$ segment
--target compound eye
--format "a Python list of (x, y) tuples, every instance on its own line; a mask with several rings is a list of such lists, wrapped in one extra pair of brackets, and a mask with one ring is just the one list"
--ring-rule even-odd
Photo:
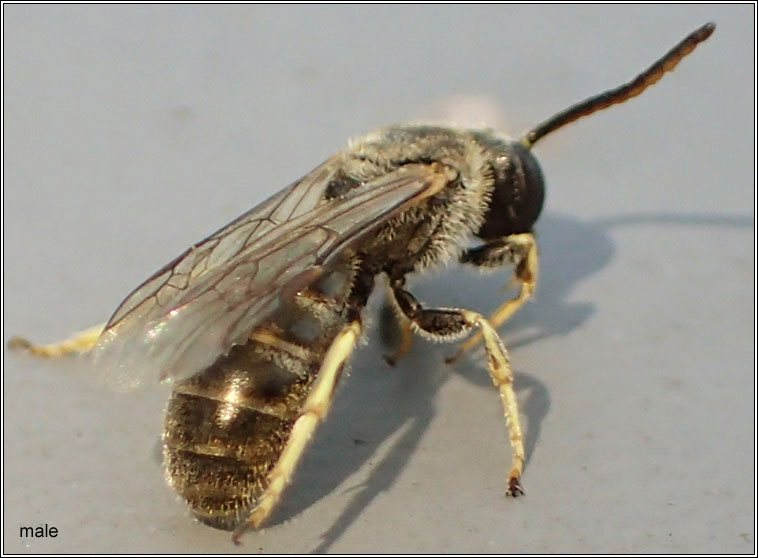
[(508, 153), (495, 158), (493, 166), (495, 182), (489, 209), (485, 215), (485, 222), (477, 235), (481, 238), (487, 240), (515, 234), (530, 232), (540, 213), (544, 202), (544, 179), (538, 163), (529, 150), (518, 143), (510, 144)]

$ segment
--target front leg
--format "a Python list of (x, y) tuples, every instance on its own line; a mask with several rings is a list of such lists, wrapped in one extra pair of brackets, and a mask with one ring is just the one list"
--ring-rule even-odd
[(513, 374), (507, 352), (495, 330), (484, 317), (474, 311), (455, 309), (426, 309), (407, 291), (398, 284), (393, 289), (393, 293), (400, 309), (408, 318), (419, 333), (438, 340), (451, 340), (456, 339), (470, 332), (473, 328), (478, 328), (484, 339), (488, 360), (488, 369), (494, 384), (499, 390), (503, 402), (510, 441), (513, 452), (513, 463), (509, 473), (507, 495), (516, 496), (524, 493), (520, 480), (525, 460), (525, 455), (517, 401), (513, 387)]
[[(492, 240), (481, 246), (464, 251), (460, 259), (461, 263), (466, 263), (484, 268), (495, 268), (510, 264), (515, 266), (514, 279), (520, 285), (519, 294), (514, 298), (505, 302), (491, 315), (489, 322), (495, 328), (499, 327), (521, 308), (535, 293), (538, 275), (538, 252), (536, 240), (532, 233), (523, 233), (508, 236), (503, 238)], [(447, 362), (452, 362), (476, 346), (482, 339), (482, 333), (480, 332), (467, 340), (452, 357), (447, 358)]]

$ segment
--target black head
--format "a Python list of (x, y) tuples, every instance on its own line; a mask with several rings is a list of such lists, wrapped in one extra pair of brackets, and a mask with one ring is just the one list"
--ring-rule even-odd
[(489, 207), (484, 217), (484, 222), (477, 235), (485, 241), (514, 234), (530, 232), (542, 209), (544, 200), (544, 179), (539, 165), (529, 149), (518, 142), (506, 142), (502, 140), (495, 140), (495, 144), (486, 146), (491, 153), (491, 162), (494, 181), (494, 186)]
[(709, 22), (692, 32), (646, 70), (628, 83), (589, 98), (558, 113), (524, 135), (519, 142), (509, 142), (497, 138), (488, 132), (475, 133), (476, 138), (488, 153), (495, 180), (490, 206), (484, 217), (484, 223), (476, 236), (488, 240), (513, 234), (530, 232), (541, 211), (544, 199), (544, 181), (538, 163), (529, 150), (535, 143), (548, 134), (580, 118), (633, 98), (658, 81), (666, 72), (671, 70), (700, 43), (709, 38), (715, 29), (715, 24)]

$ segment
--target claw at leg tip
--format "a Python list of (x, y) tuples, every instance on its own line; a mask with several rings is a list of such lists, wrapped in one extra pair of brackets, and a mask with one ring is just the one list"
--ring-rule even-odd
[(520, 478), (513, 478), (509, 480), (509, 486), (506, 492), (506, 496), (514, 497), (514, 498), (525, 494), (524, 490), (520, 482)]
[(236, 528), (232, 535), (232, 542), (237, 546), (241, 546), (241, 537), (247, 529), (247, 524), (244, 524), (240, 527)]
[(29, 340), (19, 336), (14, 336), (9, 340), (7, 344), (7, 348), (12, 349), (25, 349), (27, 350), (31, 348), (32, 344)]
[(462, 349), (457, 351), (457, 352), (449, 356), (444, 359), (446, 364), (452, 364), (456, 362), (460, 357), (463, 353)]

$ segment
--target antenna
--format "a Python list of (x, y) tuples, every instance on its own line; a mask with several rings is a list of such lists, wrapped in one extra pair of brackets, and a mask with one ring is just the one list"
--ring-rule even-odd
[(709, 38), (715, 29), (715, 23), (707, 23), (686, 37), (655, 63), (631, 81), (618, 87), (591, 97), (572, 106), (553, 116), (525, 134), (520, 141), (525, 147), (530, 148), (544, 136), (576, 120), (613, 105), (622, 103), (640, 94), (646, 89), (660, 80), (667, 71), (672, 71), (682, 59), (692, 52), (698, 44)]

